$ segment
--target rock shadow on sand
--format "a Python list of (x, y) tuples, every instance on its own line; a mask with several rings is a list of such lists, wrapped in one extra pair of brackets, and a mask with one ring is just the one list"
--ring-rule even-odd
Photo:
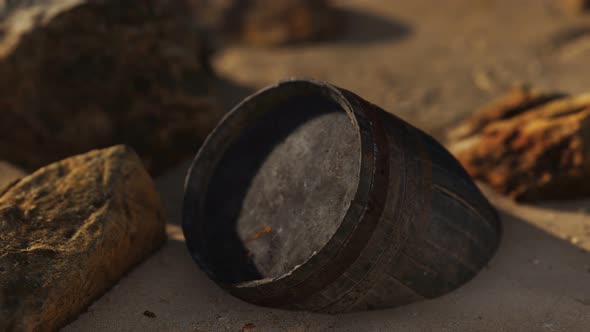
[(343, 23), (343, 32), (331, 42), (340, 43), (367, 44), (393, 40), (398, 41), (405, 39), (411, 35), (412, 29), (410, 25), (398, 19), (394, 19), (366, 11), (339, 8), (337, 9)]

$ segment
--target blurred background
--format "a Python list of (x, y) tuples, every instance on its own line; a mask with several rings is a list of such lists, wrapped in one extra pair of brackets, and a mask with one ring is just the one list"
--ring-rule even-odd
[(68, 156), (119, 143), (129, 144), (141, 155), (152, 174), (158, 175), (194, 154), (200, 143), (222, 115), (244, 97), (262, 87), (291, 77), (320, 79), (350, 90), (441, 139), (448, 128), (515, 85), (528, 84), (552, 91), (583, 92), (590, 82), (590, 17), (586, 0), (450, 0), (443, 2), (428, 0), (200, 0), (100, 1), (80, 0), (18, 1), (2, 0), (0, 4), (0, 106), (4, 118), (0, 126), (0, 158), (28, 171)]
[[(330, 26), (331, 34), (319, 41), (263, 48), (233, 44), (221, 49), (210, 59), (214, 70), (218, 76), (246, 88), (255, 89), (288, 77), (309, 77), (324, 80), (353, 91), (370, 101), (441, 138), (442, 131), (515, 85), (525, 83), (548, 89), (578, 93), (586, 90), (590, 82), (590, 15), (585, 14), (584, 1), (538, 0), (509, 1), (505, 0), (451, 0), (442, 2), (427, 0), (398, 1), (378, 0), (336, 0), (330, 2), (333, 8), (318, 10), (310, 21), (301, 20), (302, 30), (315, 19)], [(339, 17), (331, 21), (328, 16), (334, 11)], [(274, 3), (294, 3), (298, 1), (274, 1)], [(315, 3), (323, 1), (299, 1), (299, 3)], [(279, 20), (277, 24), (287, 24), (285, 20)], [(273, 26), (265, 25), (265, 29), (273, 30)]]

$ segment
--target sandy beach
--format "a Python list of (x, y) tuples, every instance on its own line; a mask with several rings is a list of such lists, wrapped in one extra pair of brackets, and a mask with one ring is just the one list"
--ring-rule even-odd
[[(590, 85), (590, 53), (584, 38), (574, 38), (572, 33), (590, 25), (589, 16), (575, 17), (563, 16), (547, 1), (487, 1), (449, 0), (443, 4), (432, 1), (344, 0), (336, 2), (347, 16), (350, 26), (340, 40), (274, 49), (259, 49), (236, 46), (221, 51), (214, 56), (214, 68), (226, 82), (219, 90), (226, 96), (228, 108), (248, 93), (273, 82), (290, 77), (309, 77), (324, 80), (351, 90), (441, 139), (446, 128), (517, 83), (527, 82), (547, 89), (575, 93), (587, 90)], [(179, 225), (184, 176), (188, 164), (184, 164), (156, 181), (169, 215), (169, 240), (165, 247), (133, 271), (64, 331), (241, 331), (243, 327), (255, 327), (255, 331), (590, 331), (590, 255), (583, 249), (590, 250), (590, 201), (543, 204), (532, 206), (517, 205), (487, 190), (486, 194), (500, 212), (504, 231), (499, 250), (486, 269), (465, 286), (441, 298), (389, 310), (333, 316), (275, 310), (253, 306), (228, 295), (207, 278), (190, 258)], [(146, 309), (157, 316), (151, 319), (143, 315)]]
[[(335, 2), (348, 19), (348, 28), (338, 40), (272, 49), (232, 46), (215, 53), (212, 66), (221, 78), (219, 88), (228, 109), (246, 95), (264, 86), (289, 77), (313, 78), (327, 81), (350, 90), (441, 139), (446, 129), (517, 83), (530, 83), (545, 89), (577, 93), (588, 90), (590, 83), (590, 16), (567, 16), (558, 12), (549, 1), (529, 0), (449, 0), (442, 2), (427, 0), (340, 0)], [(498, 251), (485, 269), (464, 286), (442, 297), (392, 309), (334, 316), (276, 310), (254, 306), (230, 296), (207, 278), (189, 256), (180, 227), (184, 177), (188, 167), (188, 160), (155, 180), (168, 214), (168, 241), (165, 246), (133, 270), (75, 320), (65, 327), (63, 331), (243, 331), (352, 331), (590, 331), (590, 200), (522, 205), (512, 202), (483, 187), (485, 194), (499, 211), (503, 227), (503, 236)], [(0, 188), (7, 179), (20, 175), (14, 169), (0, 164)], [(145, 311), (153, 312), (153, 317), (144, 316)]]
[[(246, 324), (255, 324), (255, 331), (584, 331), (590, 328), (590, 252), (590, 201), (532, 206), (517, 205), (485, 189), (485, 193), (500, 211), (504, 232), (499, 250), (486, 268), (470, 282), (446, 296), (393, 309), (349, 314), (335, 316), (277, 310), (259, 307), (243, 302), (226, 293), (205, 276), (192, 260), (185, 246), (179, 224), (183, 181), (188, 164), (180, 166), (168, 175), (156, 181), (169, 215), (168, 243), (158, 252), (134, 270), (109, 292), (95, 303), (76, 321), (67, 326), (63, 331), (241, 331)], [(153, 318), (142, 315), (147, 309), (157, 316)]]

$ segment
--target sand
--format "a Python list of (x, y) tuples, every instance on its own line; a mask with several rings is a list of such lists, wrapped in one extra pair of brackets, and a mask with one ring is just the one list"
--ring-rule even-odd
[[(590, 249), (590, 200), (537, 206), (525, 206), (517, 205), (485, 189), (486, 194), (500, 211), (504, 229), (503, 237), (499, 250), (486, 268), (470, 282), (446, 296), (393, 309), (332, 316), (308, 313), (276, 310), (254, 306), (230, 296), (210, 281), (191, 259), (185, 246), (179, 225), (183, 178), (187, 165), (181, 165), (166, 177), (158, 179), (157, 185), (163, 196), (170, 219), (168, 226), (169, 241), (161, 250), (134, 270), (63, 331), (239, 331), (248, 323), (254, 324), (257, 331), (512, 331), (586, 331), (590, 329), (590, 254), (581, 248)], [(146, 309), (157, 315), (153, 319), (143, 315)]]
[(0, 160), (0, 191), (4, 187), (8, 185), (13, 181), (25, 175), (25, 172), (13, 165), (7, 162)]
[[(255, 89), (288, 77), (311, 77), (328, 81), (351, 90), (440, 138), (445, 129), (515, 83), (530, 82), (543, 88), (578, 93), (590, 88), (590, 16), (570, 17), (561, 15), (550, 6), (551, 1), (527, 0), (449, 0), (442, 2), (431, 0), (337, 0), (354, 26), (338, 41), (271, 49), (254, 49), (236, 46), (215, 54), (214, 66), (225, 82), (220, 85), (228, 107)], [(239, 331), (247, 324), (258, 331), (590, 331), (590, 255), (582, 249), (590, 250), (590, 200), (529, 206), (517, 205), (487, 190), (486, 194), (501, 213), (504, 231), (499, 250), (486, 269), (461, 288), (443, 297), (394, 309), (334, 316), (260, 308), (231, 297), (209, 280), (189, 257), (179, 225), (184, 176), (187, 163), (156, 180), (169, 214), (168, 241), (163, 248), (135, 269), (64, 330), (73, 331)], [(152, 318), (143, 315), (147, 309), (156, 315)]]

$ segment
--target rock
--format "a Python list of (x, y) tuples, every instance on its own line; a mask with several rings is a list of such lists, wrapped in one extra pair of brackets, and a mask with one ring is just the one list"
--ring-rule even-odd
[(222, 115), (222, 110), (213, 93), (212, 79), (207, 62), (209, 51), (202, 34), (194, 25), (180, 2), (159, 0), (131, 0), (127, 1), (105, 0), (32, 0), (4, 2), (0, 7), (0, 52), (0, 107), (3, 119), (0, 123), (0, 157), (29, 171), (71, 155), (122, 143), (128, 144), (136, 150), (152, 173), (159, 174), (169, 167), (194, 154), (199, 144)]
[(565, 13), (570, 14), (577, 14), (590, 9), (590, 0), (557, 0), (557, 5), (559, 9)]
[(129, 147), (117, 146), (106, 149), (93, 151), (49, 165), (20, 180), (0, 193), (0, 299), (0, 331), (54, 331), (83, 311), (93, 300), (105, 292), (131, 268), (161, 245), (165, 238), (165, 222), (160, 202), (152, 181), (136, 154)]
[(460, 125), (448, 132), (447, 138), (452, 141), (464, 139), (477, 133), (487, 125), (493, 122), (513, 117), (522, 113), (532, 108), (562, 97), (566, 95), (559, 93), (554, 93), (542, 91), (533, 87), (525, 86), (516, 86), (504, 96), (483, 107)]
[[(555, 200), (576, 198), (590, 195), (590, 93), (576, 96), (556, 98), (543, 103), (535, 103), (531, 106), (526, 101), (520, 106), (511, 103), (511, 109), (519, 109), (518, 112), (496, 109), (497, 114), (511, 113), (513, 115), (493, 119), (485, 123), (481, 129), (472, 132), (458, 129), (453, 132), (470, 133), (452, 141), (450, 149), (474, 178), (486, 182), (498, 191), (518, 201)], [(460, 128), (471, 128), (469, 123), (480, 123), (478, 119), (485, 118), (485, 110), (466, 121)], [(494, 105), (503, 105), (500, 101)], [(494, 109), (489, 107), (483, 110)]]
[(190, 0), (194, 16), (198, 22), (202, 22), (204, 28), (212, 33), (224, 42), (236, 41), (258, 46), (275, 46), (294, 43), (319, 40), (333, 37), (342, 25), (341, 15), (331, 6), (327, 0)]

